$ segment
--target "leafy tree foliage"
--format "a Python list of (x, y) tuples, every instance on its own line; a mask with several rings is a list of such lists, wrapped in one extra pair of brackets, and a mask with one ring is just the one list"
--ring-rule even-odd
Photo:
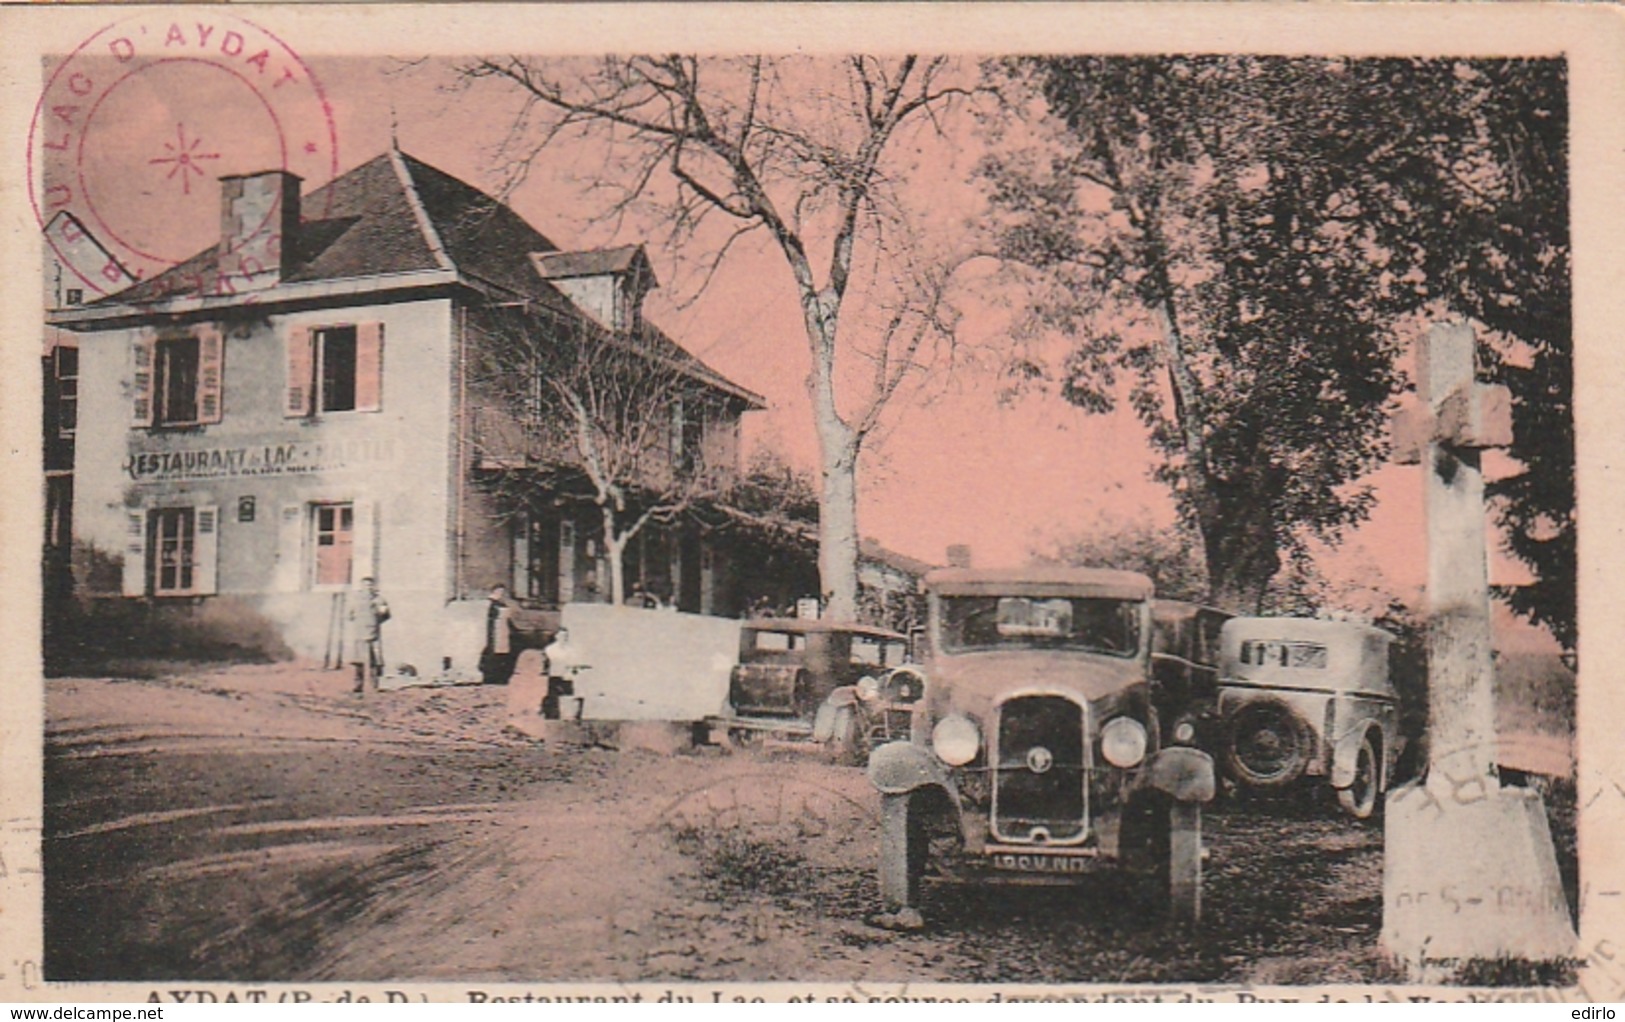
[(1571, 251), (1569, 236), (1566, 65), (1559, 59), (1410, 64), (1405, 70), (1423, 84), (1407, 92), (1411, 116), (1432, 148), (1432, 174), (1418, 177), (1430, 190), (1418, 196), (1418, 215), (1407, 225), (1394, 223), (1398, 236), (1420, 246), (1428, 296), (1489, 328), (1496, 343), (1485, 352), (1485, 374), (1506, 384), (1513, 394), (1514, 439), (1510, 452), (1524, 471), (1490, 484), (1512, 554), (1532, 569), (1536, 582), (1504, 592), (1514, 610), (1547, 627), (1571, 651), (1576, 645), (1576, 533), (1574, 471)]
[(1151, 578), (1158, 597), (1199, 602), (1204, 599), (1208, 588), (1205, 568), (1194, 536), (1185, 528), (1163, 529), (1141, 519), (1137, 521), (1102, 521), (1083, 533), (1053, 543), (1049, 548), (1035, 551), (1035, 559), (1041, 562), (1088, 567), (1101, 567), (1139, 572)]
[(1003, 247), (1018, 259), (1047, 268), (1059, 287), (1042, 302), (1044, 316), (1081, 339), (1065, 366), (1062, 393), (1085, 408), (1104, 411), (1115, 403), (1116, 369), (1128, 372), (1130, 400), (1165, 459), (1156, 476), (1172, 487), (1181, 511), (1201, 537), (1213, 601), (1234, 610), (1256, 611), (1283, 558), (1311, 535), (1329, 540), (1368, 512), (1371, 495), (1358, 481), (1382, 458), (1386, 400), (1397, 389), (1395, 336), (1387, 329), (1399, 267), (1374, 271), (1371, 258), (1379, 240), (1369, 210), (1388, 200), (1382, 142), (1333, 70), (1307, 74), (1293, 61), (1239, 57), (1163, 58), (1078, 57), (1019, 64), (1009, 72), (1031, 83), (1066, 130), (1062, 144), (1043, 157), (989, 163), (998, 205), (1012, 214)]
[[(987, 161), (1005, 254), (1044, 271), (1034, 300), (1035, 330), (1065, 333), (1073, 342), (1058, 375), (1062, 395), (1090, 411), (1109, 411), (1124, 392), (1164, 459), (1156, 471), (1201, 539), (1212, 601), (1236, 610), (1257, 610), (1284, 561), (1300, 558), (1310, 537), (1330, 542), (1369, 513), (1372, 495), (1361, 479), (1383, 459), (1389, 401), (1402, 387), (1399, 322), (1411, 313), (1468, 315), (1533, 353), (1532, 362), (1488, 356), (1486, 370), (1513, 385), (1519, 438), (1514, 452), (1530, 470), (1500, 488), (1515, 553), (1537, 568), (1544, 590), (1519, 594), (1522, 608), (1564, 633), (1561, 618), (1572, 620), (1572, 435), (1568, 407), (1568, 285), (1562, 65), (1553, 62), (1365, 61), (1220, 56), (1135, 58), (1073, 57), (1008, 61), (988, 69), (1041, 137)], [(1044, 375), (1044, 365), (1024, 362), (1022, 375)]]

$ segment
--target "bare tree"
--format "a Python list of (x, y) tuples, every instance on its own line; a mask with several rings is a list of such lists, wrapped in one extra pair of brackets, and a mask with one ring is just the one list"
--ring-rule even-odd
[[(677, 242), (722, 238), (708, 249), (699, 283), (702, 289), (741, 238), (765, 231), (789, 267), (801, 308), (811, 369), (807, 382), (821, 452), (819, 571), (828, 614), (848, 618), (856, 613), (857, 571), (856, 471), (860, 454), (888, 402), (952, 330), (945, 296), (953, 268), (924, 262), (912, 244), (901, 194), (905, 141), (913, 130), (942, 131), (941, 119), (971, 91), (946, 58), (723, 58), (665, 55), (558, 61), (513, 57), (480, 59), (461, 69), (466, 80), (492, 79), (517, 89), (526, 102), (509, 138), (510, 178), (520, 180), (544, 149), (583, 133), (611, 147), (619, 180), (599, 185), (616, 191), (604, 215), (619, 218), (639, 202), (662, 204)], [(857, 319), (866, 329), (856, 342), (842, 336), (843, 305), (854, 292), (864, 296)], [(720, 234), (704, 226), (715, 217), (728, 225)]]
[(493, 488), (504, 508), (522, 509), (542, 495), (575, 496), (596, 506), (601, 519), (611, 598), (617, 605), (626, 598), (624, 551), (649, 523), (671, 523), (698, 501), (719, 495), (733, 480), (733, 464), (715, 456), (705, 431), (724, 421), (720, 401), (650, 327), (615, 334), (585, 320), (525, 305), (493, 309), (485, 316), (470, 383), (481, 409), (473, 442), (480, 462), (495, 469)]

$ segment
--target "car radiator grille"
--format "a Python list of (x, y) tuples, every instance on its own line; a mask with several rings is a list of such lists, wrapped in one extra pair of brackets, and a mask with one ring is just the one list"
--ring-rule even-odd
[(1084, 707), (1060, 696), (1029, 696), (1011, 699), (1000, 706), (997, 733), (997, 760), (992, 779), (992, 830), (997, 840), (1020, 843), (1075, 843), (1087, 836), (1085, 745), (1086, 724)]

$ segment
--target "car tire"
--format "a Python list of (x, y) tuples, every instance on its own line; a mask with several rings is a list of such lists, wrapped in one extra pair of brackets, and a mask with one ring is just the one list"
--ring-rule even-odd
[(1255, 790), (1271, 790), (1285, 787), (1297, 781), (1304, 773), (1310, 761), (1314, 743), (1310, 728), (1293, 709), (1280, 699), (1266, 698), (1246, 702), (1229, 715), (1223, 749), (1223, 760), (1226, 771), (1238, 782)]
[(1375, 815), (1380, 805), (1380, 765), (1375, 744), (1369, 731), (1366, 732), (1357, 753), (1353, 782), (1348, 788), (1338, 790), (1337, 797), (1341, 809), (1348, 815), (1357, 820), (1368, 820)]
[(881, 899), (886, 913), (919, 908), (921, 882), (924, 872), (928, 838), (919, 812), (911, 793), (884, 795), (882, 799), (881, 848), (879, 879)]

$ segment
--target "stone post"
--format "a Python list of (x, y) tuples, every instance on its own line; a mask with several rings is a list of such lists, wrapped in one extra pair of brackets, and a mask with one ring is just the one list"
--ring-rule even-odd
[(1455, 323), (1434, 326), (1417, 355), (1420, 406), (1395, 420), (1395, 460), (1424, 467), (1428, 545), (1428, 762), (1424, 779), (1391, 791), (1386, 804), (1383, 945), (1416, 979), (1441, 980), (1472, 959), (1519, 958), (1538, 961), (1569, 957), (1576, 940), (1561, 886), (1543, 804), (1533, 790), (1500, 787), (1496, 771), (1495, 707), (1481, 450), (1511, 444), (1510, 397), (1505, 389), (1474, 382), (1475, 337), (1470, 325)]

